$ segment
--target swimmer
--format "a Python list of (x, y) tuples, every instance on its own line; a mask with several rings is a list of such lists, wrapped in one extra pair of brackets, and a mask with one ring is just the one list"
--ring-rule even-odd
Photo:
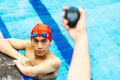
[[(17, 66), (18, 68), (22, 73), (23, 74), (27, 76), (38, 78), (41, 80), (52, 80), (57, 76), (59, 68), (61, 64), (61, 60), (50, 52), (49, 48), (51, 44), (52, 40), (52, 32), (49, 26), (44, 24), (40, 24), (40, 22), (38, 25), (37, 23), (33, 29), (32, 28), (30, 40), (22, 40), (13, 38), (5, 39), (0, 39), (0, 52), (1, 52), (13, 58), (15, 58), (15, 61), (14, 59), (13, 64)], [(25, 56), (21, 55), (17, 50), (25, 50)]]

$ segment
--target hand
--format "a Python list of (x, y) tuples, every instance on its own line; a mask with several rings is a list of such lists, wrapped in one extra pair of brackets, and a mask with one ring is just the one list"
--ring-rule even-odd
[[(17, 62), (19, 62), (17, 60), (13, 60), (10, 64), (7, 65), (13, 66), (17, 66)], [(19, 63), (21, 64), (20, 61)]]
[(17, 64), (22, 64), (17, 60), (13, 60), (11, 65), (14, 66), (16, 65), (17, 67)]
[(18, 61), (24, 66), (33, 66), (33, 64), (30, 59), (30, 58), (23, 56), (21, 56), (17, 58), (17, 62)]
[[(79, 39), (80, 35), (81, 34), (86, 31), (86, 14), (85, 10), (81, 9), (83, 8), (78, 8), (79, 14), (80, 12), (80, 17), (75, 27), (76, 28), (70, 28), (68, 24), (68, 20), (66, 19), (65, 18), (65, 13), (61, 16), (63, 16), (63, 20), (61, 21), (63, 21), (63, 25), (67, 30), (69, 34), (71, 37), (75, 42)], [(67, 10), (69, 8), (67, 7), (63, 7), (63, 10)]]

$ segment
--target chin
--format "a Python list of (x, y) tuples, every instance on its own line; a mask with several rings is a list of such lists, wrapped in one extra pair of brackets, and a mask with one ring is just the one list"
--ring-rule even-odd
[(40, 56), (40, 57), (45, 55), (43, 54), (36, 54), (36, 56)]
[(44, 53), (37, 53), (36, 51), (35, 55), (38, 56), (44, 56), (46, 54)]

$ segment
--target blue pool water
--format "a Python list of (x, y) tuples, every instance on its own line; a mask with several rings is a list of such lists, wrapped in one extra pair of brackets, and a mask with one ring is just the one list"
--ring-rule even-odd
[(87, 12), (87, 28), (89, 39), (89, 47), (91, 63), (91, 76), (93, 80), (119, 80), (120, 70), (120, 23), (119, 25), (120, 19), (120, 9), (119, 11), (120, 5), (120, 0), (107, 0), (103, 1), (97, 0), (91, 0), (87, 1), (77, 0), (69, 1), (71, 0), (58, 0), (60, 1), (54, 0), (49, 1), (47, 0), (0, 0), (0, 30), (5, 38), (10, 38), (8, 37), (23, 39), (29, 39), (31, 30), (36, 23), (44, 23), (50, 25), (51, 28), (53, 32), (53, 42), (51, 48), (50, 48), (52, 52), (62, 60), (62, 64), (60, 68), (57, 80), (66, 80), (66, 78), (68, 71), (69, 66), (71, 59), (73, 49), (74, 45), (73, 41), (71, 40), (66, 31), (62, 26), (61, 15), (63, 12), (62, 7), (65, 6), (76, 6), (74, 7), (82, 6)]

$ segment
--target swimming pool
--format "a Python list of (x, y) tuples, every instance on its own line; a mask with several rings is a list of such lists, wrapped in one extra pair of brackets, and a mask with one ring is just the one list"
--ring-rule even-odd
[(57, 80), (66, 80), (66, 78), (71, 58), (73, 48), (74, 44), (73, 42), (68, 35), (66, 31), (62, 26), (61, 15), (63, 12), (62, 7), (65, 6), (76, 6), (74, 7), (82, 6), (87, 12), (87, 27), (89, 38), (89, 47), (91, 62), (91, 68), (92, 66), (91, 75), (93, 80), (117, 80), (119, 79), (120, 69), (119, 65), (120, 59), (120, 54), (119, 56), (120, 49), (119, 45), (120, 37), (119, 38), (120, 32), (120, 27), (119, 29), (120, 23), (119, 25), (120, 19), (120, 14), (119, 16), (120, 11), (119, 9), (120, 5), (120, 1), (118, 0), (112, 0), (98, 1), (100, 0), (95, 1), (91, 0), (87, 1), (73, 0), (75, 1), (64, 0), (60, 0), (58, 1), (54, 0), (50, 1), (46, 0), (0, 0), (0, 6), (1, 4), (0, 11), (0, 30), (5, 38), (10, 37), (22, 39), (29, 39), (31, 30), (36, 23), (44, 23), (50, 25), (54, 34), (53, 35), (53, 42), (51, 48), (50, 48), (52, 52), (62, 60), (62, 64), (60, 68)]

